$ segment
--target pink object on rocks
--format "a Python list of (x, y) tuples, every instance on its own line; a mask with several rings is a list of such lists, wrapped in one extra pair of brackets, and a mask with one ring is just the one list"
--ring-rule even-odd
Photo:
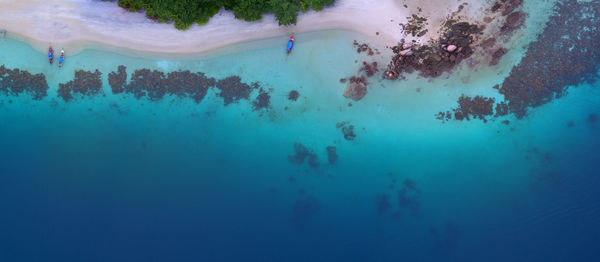
[(403, 50), (398, 53), (402, 56), (409, 56), (413, 54), (412, 50), (410, 49), (405, 49), (407, 50)]
[(458, 47), (454, 45), (450, 45), (445, 49), (449, 52), (452, 52), (456, 50), (457, 48)]

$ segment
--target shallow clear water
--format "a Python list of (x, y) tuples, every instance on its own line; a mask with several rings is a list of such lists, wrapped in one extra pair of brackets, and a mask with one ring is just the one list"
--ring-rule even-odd
[[(0, 96), (0, 210), (0, 261), (516, 261), (589, 261), (598, 256), (600, 202), (598, 169), (600, 165), (600, 123), (586, 120), (591, 113), (600, 113), (599, 83), (569, 88), (569, 95), (533, 110), (522, 121), (509, 117), (483, 123), (479, 121), (441, 123), (433, 114), (454, 107), (461, 93), (498, 96), (492, 85), (500, 83), (523, 52), (516, 47), (498, 66), (471, 71), (460, 67), (454, 74), (430, 81), (410, 75), (408, 80), (395, 82), (372, 79), (367, 96), (350, 107), (338, 79), (354, 75), (364, 57), (353, 50), (352, 41), (366, 38), (343, 30), (298, 35), (299, 43), (289, 58), (282, 53), (284, 38), (261, 41), (229, 48), (209, 57), (168, 60), (131, 57), (91, 49), (67, 58), (64, 69), (48, 66), (43, 55), (32, 50), (28, 45), (8, 38), (0, 41), (0, 61), (7, 66), (45, 74), (51, 89), (47, 98), (37, 102), (26, 96)], [(238, 74), (244, 82), (258, 81), (264, 89), (272, 88), (271, 110), (255, 112), (248, 100), (225, 106), (212, 90), (200, 104), (170, 96), (157, 102), (111, 93), (106, 76), (120, 65), (126, 65), (128, 74), (140, 68), (201, 71), (216, 79)], [(72, 80), (74, 69), (96, 70), (103, 72), (104, 96), (77, 98), (67, 104), (56, 96), (57, 85)], [(321, 164), (318, 168), (293, 164), (287, 157), (294, 154), (295, 141), (315, 151)], [(357, 137), (348, 142), (336, 124), (345, 121), (354, 125)], [(328, 164), (326, 146), (336, 146), (339, 159), (334, 165)], [(286, 99), (289, 90), (298, 90), (302, 96), (295, 103)], [(388, 51), (381, 47), (382, 55), (370, 59), (384, 64)], [(536, 35), (531, 25), (523, 41)], [(388, 196), (389, 207), (380, 200)]]

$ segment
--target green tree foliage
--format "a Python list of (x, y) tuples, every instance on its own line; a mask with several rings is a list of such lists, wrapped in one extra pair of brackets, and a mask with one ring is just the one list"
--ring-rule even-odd
[(237, 1), (236, 5), (233, 8), (234, 15), (238, 19), (242, 19), (246, 21), (256, 21), (262, 19), (262, 14), (269, 10), (268, 0), (246, 0), (244, 1)]
[(164, 22), (173, 21), (176, 28), (182, 30), (188, 29), (193, 23), (204, 24), (222, 8), (232, 11), (237, 19), (242, 19), (246, 21), (256, 21), (262, 19), (262, 15), (268, 13), (273, 13), (281, 26), (295, 24), (297, 20), (298, 11), (306, 12), (311, 8), (317, 11), (322, 10), (325, 6), (333, 4), (336, 0), (118, 0), (118, 5), (132, 12), (136, 12), (145, 10), (147, 16), (160, 22)]
[(301, 1), (279, 0), (270, 0), (271, 9), (274, 14), (276, 19), (279, 21), (279, 25), (283, 25), (296, 24), (297, 14), (300, 7), (303, 3)]

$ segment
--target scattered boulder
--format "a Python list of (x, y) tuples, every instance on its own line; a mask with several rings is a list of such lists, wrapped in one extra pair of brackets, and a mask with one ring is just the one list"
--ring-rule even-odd
[(363, 62), (363, 68), (362, 66), (359, 70), (359, 73), (364, 71), (366, 73), (367, 77), (371, 77), (372, 76), (379, 71), (377, 67), (377, 62), (367, 63), (368, 62)]
[(517, 11), (512, 13), (506, 17), (506, 21), (500, 29), (500, 33), (508, 35), (512, 33), (516, 30), (520, 28), (524, 25), (526, 15), (525, 13), (520, 11)]
[[(421, 76), (428, 77), (439, 77), (443, 72), (451, 70), (454, 66), (464, 59), (472, 55), (473, 51), (471, 44), (474, 42), (473, 37), (481, 32), (484, 28), (477, 25), (466, 22), (457, 22), (449, 18), (444, 24), (443, 28), (444, 32), (437, 41), (426, 45), (407, 44), (403, 41), (391, 48), (395, 54), (389, 64), (387, 69), (384, 73), (383, 77), (387, 79), (398, 79), (403, 72), (410, 73), (414, 71), (419, 71)], [(409, 50), (403, 48), (410, 46)]]
[(404, 56), (409, 56), (413, 54), (413, 51), (410, 49), (406, 49), (401, 51), (400, 50), (399, 55)]
[(85, 96), (91, 96), (96, 95), (100, 93), (102, 89), (101, 72), (96, 69), (94, 72), (81, 70), (76, 71), (74, 79), (64, 84), (59, 84), (58, 92), (58, 96), (62, 98), (67, 102), (73, 98), (73, 94), (79, 94)]
[(492, 54), (492, 59), (489, 64), (490, 66), (498, 64), (499, 61), (501, 57), (505, 55), (508, 51), (506, 48), (502, 48), (502, 47), (498, 49)]
[(354, 140), (354, 139), (356, 136), (356, 134), (354, 132), (354, 127), (353, 125), (350, 125), (342, 127), (342, 131), (345, 139), (349, 141)]
[(222, 91), (217, 95), (223, 98), (225, 105), (239, 101), (241, 99), (248, 99), (252, 90), (258, 88), (258, 82), (251, 85), (241, 82), (241, 78), (238, 76), (231, 76), (220, 80), (216, 83), (216, 87)]
[(600, 25), (600, 1), (590, 1), (566, 0), (557, 2), (553, 13), (548, 20), (542, 33), (537, 36), (537, 40), (528, 45), (527, 52), (518, 65), (512, 68), (510, 74), (503, 82), (499, 91), (507, 102), (510, 110), (518, 118), (525, 117), (528, 107), (536, 107), (548, 103), (554, 99), (562, 97), (569, 86), (577, 86), (582, 83), (591, 83), (598, 80), (597, 72), (600, 68), (600, 52), (596, 52), (600, 49), (600, 30), (585, 30), (585, 28), (592, 28)]
[(298, 99), (300, 95), (298, 91), (294, 90), (293, 90), (291, 91), (290, 91), (288, 95), (288, 99), (292, 101), (297, 101), (297, 99)]
[(118, 68), (117, 72), (110, 72), (108, 76), (109, 84), (111, 87), (113, 95), (114, 94), (118, 94), (124, 92), (127, 78), (126, 67), (122, 65), (121, 64)]
[(328, 162), (333, 165), (337, 161), (338, 157), (337, 153), (336, 152), (336, 147), (334, 146), (327, 146), (326, 148), (328, 156)]
[(268, 109), (270, 106), (270, 101), (271, 95), (270, 97), (269, 92), (266, 91), (262, 88), (259, 89), (259, 94), (256, 98), (252, 104), (254, 112), (255, 111), (263, 109)]
[(363, 76), (359, 77), (353, 76), (348, 80), (347, 86), (344, 92), (344, 97), (352, 99), (356, 101), (360, 100), (361, 99), (365, 96), (367, 92), (367, 88), (366, 87), (368, 83), (367, 82), (365, 77)]
[(512, 12), (523, 3), (523, 0), (501, 0), (504, 4), (504, 10), (502, 11), (502, 15), (505, 16), (511, 13)]
[(480, 119), (485, 122), (487, 122), (486, 117), (494, 114), (493, 106), (494, 104), (494, 99), (480, 96), (476, 96), (473, 98), (463, 95), (458, 99), (459, 108), (454, 109), (454, 119), (459, 120), (470, 120), (470, 116)]
[[(47, 91), (49, 88), (44, 74), (32, 74), (27, 71), (18, 69), (9, 69), (2, 65), (0, 67), (0, 92), (2, 93), (16, 96), (22, 93), (26, 93), (32, 96), (32, 100), (40, 100), (47, 96)], [(13, 100), (9, 100), (10, 103)]]
[(308, 157), (308, 163), (311, 168), (317, 168), (320, 164), (317, 155), (310, 149), (300, 143), (296, 142), (295, 144), (294, 142), (294, 148), (295, 154), (293, 155), (288, 156), (288, 159), (293, 163), (299, 165), (303, 164), (306, 158), (307, 159)]
[(383, 75), (384, 78), (387, 79), (394, 80), (398, 78), (399, 76), (397, 72), (393, 70), (386, 70)]

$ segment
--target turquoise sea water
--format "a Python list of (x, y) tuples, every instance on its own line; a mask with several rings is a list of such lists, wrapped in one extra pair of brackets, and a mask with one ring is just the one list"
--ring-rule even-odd
[[(439, 122), (433, 115), (456, 106), (460, 94), (498, 96), (492, 85), (500, 83), (523, 53), (516, 47), (496, 67), (473, 70), (461, 66), (451, 75), (432, 80), (410, 76), (404, 81), (372, 80), (365, 98), (349, 106), (339, 79), (354, 75), (360, 66), (354, 61), (374, 60), (385, 66), (389, 51), (380, 46), (381, 56), (369, 57), (355, 53), (352, 40), (369, 41), (365, 36), (343, 31), (327, 31), (297, 35), (298, 44), (289, 58), (283, 51), (286, 38), (266, 40), (230, 47), (208, 56), (171, 59), (132, 57), (91, 48), (67, 58), (65, 68), (50, 67), (42, 54), (31, 49), (27, 44), (7, 38), (0, 41), (0, 62), (6, 66), (45, 74), (50, 88), (48, 96), (39, 102), (28, 96), (0, 95), (0, 261), (595, 261), (599, 254), (600, 182), (600, 123), (589, 116), (600, 113), (600, 92), (597, 83), (570, 88), (567, 96), (532, 110), (525, 119), (503, 118), (489, 121)], [(264, 89), (273, 89), (270, 110), (253, 111), (250, 100), (228, 105), (211, 90), (201, 103), (169, 96), (157, 102), (111, 93), (106, 76), (123, 64), (130, 75), (135, 69), (148, 68), (167, 72), (181, 70), (200, 71), (218, 79), (237, 74), (247, 83), (258, 82)], [(78, 98), (66, 103), (55, 95), (59, 84), (71, 80), (75, 69), (101, 70), (104, 95)], [(321, 163), (318, 168), (291, 163), (295, 142), (313, 150)], [(344, 121), (355, 126), (356, 139), (347, 141), (336, 124)], [(326, 146), (335, 146), (339, 159), (333, 164), (328, 164)], [(290, 90), (298, 90), (301, 96), (296, 102), (286, 99)]]

